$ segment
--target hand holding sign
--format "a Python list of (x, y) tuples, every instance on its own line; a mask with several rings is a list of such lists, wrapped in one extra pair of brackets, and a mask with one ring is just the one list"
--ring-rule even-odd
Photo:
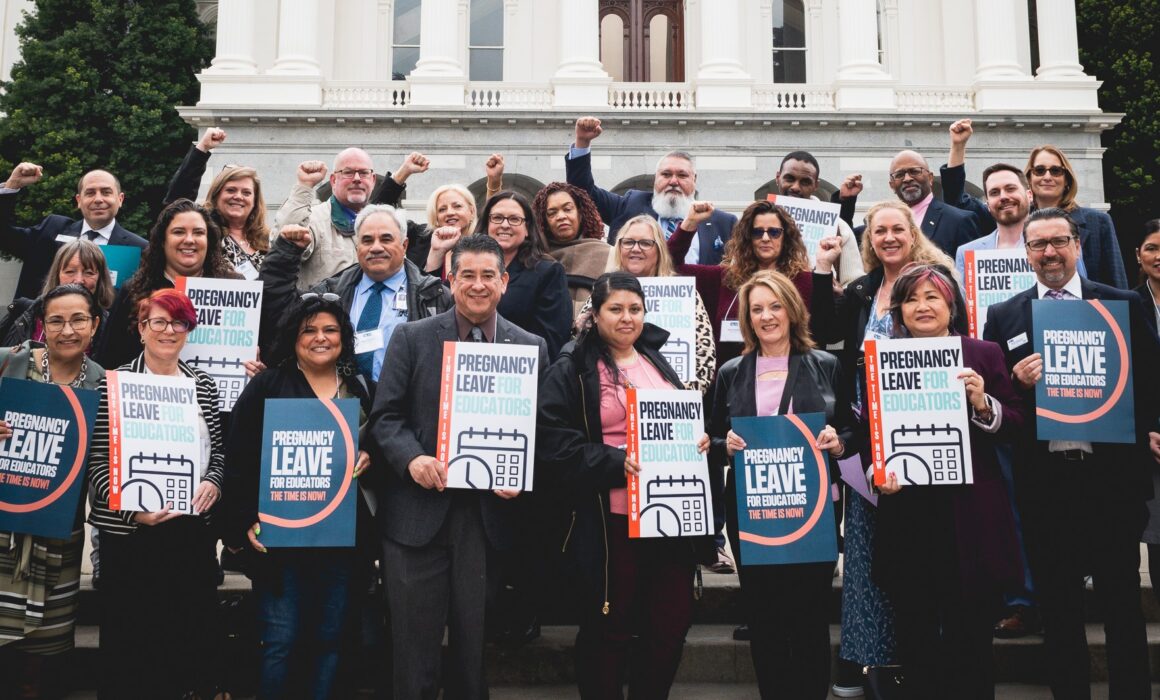
[(13, 432), (12, 428), (4, 421), (0, 419), (0, 441), (6, 440), (12, 436)]
[(1041, 353), (1034, 353), (1017, 362), (1013, 367), (1012, 372), (1014, 380), (1025, 389), (1031, 389), (1041, 379), (1043, 372), (1043, 362)]
[(168, 503), (165, 507), (158, 511), (152, 512), (137, 512), (133, 517), (134, 522), (139, 525), (143, 525), (151, 527), (174, 519), (183, 515), (181, 512), (171, 512)]
[(637, 476), (641, 473), (639, 462), (626, 454), (624, 462), (624, 471), (627, 479)]
[(256, 550), (262, 553), (268, 553), (266, 547), (257, 539), (261, 532), (260, 523), (255, 522), (251, 528), (247, 532), (248, 539), (252, 547)]
[(835, 430), (832, 426), (826, 425), (818, 435), (816, 445), (818, 449), (827, 451), (832, 455), (836, 457), (842, 453), (843, 445)]
[(202, 481), (199, 485), (195, 493), (192, 505), (195, 514), (200, 515), (210, 510), (217, 501), (220, 495), (220, 492), (216, 485), (208, 481)]
[(1152, 456), (1160, 464), (1160, 432), (1154, 432), (1149, 432), (1149, 445)]
[(881, 493), (887, 495), (893, 495), (899, 493), (902, 488), (898, 481), (897, 473), (892, 472), (888, 472), (885, 482), (878, 487)]
[(370, 457), (368, 453), (364, 451), (360, 451), (358, 454), (358, 458), (352, 474), (353, 478), (357, 478), (363, 474), (371, 465)]
[(426, 489), (435, 489), (443, 492), (447, 482), (447, 467), (434, 457), (422, 455), (413, 459), (408, 466), (408, 471), (416, 484)]
[(729, 457), (733, 457), (736, 453), (745, 449), (748, 444), (737, 433), (732, 430), (729, 430), (726, 439), (726, 449)]
[(980, 413), (986, 411), (987, 407), (984, 378), (972, 369), (967, 369), (957, 375), (959, 379), (963, 380), (965, 390), (968, 401), (975, 411)]

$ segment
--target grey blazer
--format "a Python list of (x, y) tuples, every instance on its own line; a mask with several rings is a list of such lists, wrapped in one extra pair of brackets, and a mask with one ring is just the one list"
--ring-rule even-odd
[[(453, 499), (478, 498), (485, 533), (492, 546), (503, 550), (513, 545), (515, 534), (513, 501), (506, 501), (487, 491), (437, 490), (424, 488), (415, 483), (408, 471), (408, 465), (415, 457), (436, 454), (442, 349), (444, 341), (458, 341), (455, 311), (451, 309), (436, 316), (404, 324), (396, 328), (389, 343), (370, 419), (370, 437), (385, 467), (386, 477), (379, 496), (378, 521), (382, 536), (402, 545), (420, 547), (429, 544), (442, 526)], [(539, 347), (539, 369), (541, 381), (549, 365), (545, 340), (520, 328), (498, 316), (495, 343), (533, 345)]]

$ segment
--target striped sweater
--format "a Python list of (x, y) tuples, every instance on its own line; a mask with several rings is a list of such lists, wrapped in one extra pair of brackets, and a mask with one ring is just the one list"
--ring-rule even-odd
[[(109, 425), (107, 383), (103, 378), (99, 384), (100, 400), (90, 451), (89, 478), (94, 498), (88, 522), (106, 533), (121, 535), (133, 533), (137, 526), (133, 520), (135, 511), (111, 511), (108, 506), (110, 487), (109, 458)], [(182, 374), (195, 380), (198, 404), (208, 429), (210, 444), (208, 468), (203, 480), (211, 482), (220, 490), (223, 482), (224, 458), (220, 417), (218, 411), (219, 394), (215, 381), (204, 372), (179, 361), (178, 366)], [(130, 362), (120, 367), (116, 371), (140, 373), (146, 371), (143, 353)], [(209, 518), (211, 511), (200, 516)]]

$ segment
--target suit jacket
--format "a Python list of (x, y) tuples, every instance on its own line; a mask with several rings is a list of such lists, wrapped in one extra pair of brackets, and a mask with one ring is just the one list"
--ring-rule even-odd
[(562, 265), (551, 259), (540, 260), (532, 269), (524, 267), (517, 257), (507, 268), (509, 279), (506, 291), (500, 301), (498, 311), (501, 316), (520, 328), (544, 339), (549, 357), (553, 359), (557, 356), (565, 343), (570, 339), (572, 319), (572, 303), (567, 284), (567, 276)]
[[(954, 257), (959, 247), (979, 237), (980, 233), (976, 217), (972, 211), (957, 209), (937, 199), (932, 199), (922, 220), (918, 222), (924, 235), (950, 256)], [(854, 230), (859, 242), (865, 229), (863, 225)]]
[[(56, 253), (63, 243), (57, 237), (79, 238), (84, 219), (73, 219), (58, 215), (50, 215), (33, 227), (23, 227), (13, 224), (14, 212), (19, 193), (0, 194), (0, 249), (24, 260), (14, 297), (38, 298), (41, 294), (46, 277)], [(124, 245), (145, 248), (147, 244), (146, 240), (115, 223), (110, 236), (109, 245)]]
[[(1129, 302), (1131, 346), (1137, 442), (1133, 444), (1093, 443), (1092, 457), (1074, 464), (1092, 477), (1084, 480), (1083, 488), (1092, 498), (1093, 504), (1133, 502), (1140, 504), (1150, 499), (1153, 493), (1150, 472), (1156, 465), (1148, 453), (1147, 432), (1155, 426), (1160, 407), (1156, 386), (1160, 386), (1160, 376), (1153, 358), (1160, 357), (1160, 342), (1145, 320), (1147, 312), (1138, 294), (1081, 278), (1082, 299), (1124, 300)], [(1048, 441), (1038, 439), (1035, 421), (1029, 419), (1014, 447), (1015, 482), (1021, 509), (1050, 508), (1051, 494), (1058, 489), (1075, 490), (1076, 484), (1068, 480), (1072, 475), (1060, 475), (1048, 461)], [(1008, 300), (989, 307), (983, 339), (998, 343), (1003, 350), (1008, 371), (1018, 362), (1033, 353), (1031, 302), (1038, 298), (1038, 287), (1033, 287)], [(1017, 387), (1029, 418), (1035, 415), (1035, 391)], [(1011, 344), (1014, 339), (1022, 340), (1025, 333), (1026, 342)]]
[[(1146, 283), (1135, 288), (1134, 291), (1141, 297), (1145, 310), (1151, 310), (1155, 305), (1151, 292)], [(1154, 332), (1158, 331), (1156, 313), (1151, 314), (1145, 313), (1145, 320)]]
[[(598, 187), (594, 181), (591, 168), (591, 153), (574, 158), (565, 157), (567, 183), (584, 189), (594, 201), (603, 221), (610, 227), (608, 238), (609, 244), (615, 244), (617, 234), (622, 225), (629, 219), (640, 214), (647, 214), (655, 218), (659, 216), (650, 204), (654, 193), (637, 190), (629, 190), (622, 196)], [(720, 262), (725, 244), (728, 240), (737, 221), (736, 216), (716, 209), (709, 219), (699, 225), (698, 230), (699, 253), (698, 264), (715, 265)]]
[[(502, 499), (488, 491), (479, 492), (425, 489), (414, 482), (407, 467), (415, 457), (436, 455), (442, 349), (444, 342), (458, 340), (455, 313), (452, 309), (433, 317), (400, 325), (392, 334), (369, 421), (371, 426), (370, 436), (384, 459), (387, 472), (379, 499), (378, 520), (382, 535), (404, 546), (421, 547), (430, 543), (442, 526), (453, 499), (478, 498), (483, 526), (489, 542), (498, 549), (507, 549), (515, 542), (516, 502)], [(539, 371), (542, 378), (549, 364), (544, 339), (525, 332), (499, 315), (494, 342), (535, 346), (539, 348)]]
[[(1069, 213), (1079, 229), (1084, 264), (1089, 278), (1100, 283), (1122, 289), (1128, 289), (1129, 285), (1114, 226), (1109, 215), (1105, 212), (1085, 207), (1077, 207)], [(995, 230), (996, 223), (985, 204), (967, 194), (965, 190), (965, 166), (948, 167), (944, 165), (940, 170), (944, 201), (948, 204), (974, 213), (978, 221), (980, 230)]]

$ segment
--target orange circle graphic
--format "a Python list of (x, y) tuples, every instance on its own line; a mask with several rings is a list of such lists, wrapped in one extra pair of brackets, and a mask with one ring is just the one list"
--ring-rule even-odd
[(785, 416), (804, 436), (818, 466), (819, 474), (819, 488), (817, 502), (809, 517), (797, 530), (786, 535), (774, 537), (763, 536), (744, 531), (738, 532), (741, 540), (764, 546), (783, 546), (798, 541), (812, 530), (824, 512), (825, 499), (829, 497), (828, 488), (828, 476), (826, 460), (816, 446), (815, 438), (810, 434), (807, 427), (798, 416), (790, 414)]
[(85, 457), (87, 453), (88, 429), (83, 410), (72, 388), (64, 386), (56, 386), (63, 392), (73, 411), (76, 422), (76, 427), (78, 434), (77, 448), (73, 463), (68, 474), (58, 487), (49, 494), (39, 500), (26, 504), (13, 504), (0, 502), (0, 511), (19, 513), (26, 513), (44, 509), (51, 505), (65, 494), (76, 480), (85, 463)]
[(1117, 344), (1120, 363), (1119, 373), (1115, 387), (1112, 393), (1104, 403), (1095, 409), (1086, 413), (1077, 415), (1069, 415), (1036, 406), (1036, 412), (1037, 416), (1069, 424), (1078, 424), (1091, 422), (1101, 417), (1113, 408), (1121, 396), (1127, 384), (1129, 365), (1129, 351), (1122, 331), (1106, 307), (1098, 301), (1090, 300), (1090, 304), (1107, 323)]

